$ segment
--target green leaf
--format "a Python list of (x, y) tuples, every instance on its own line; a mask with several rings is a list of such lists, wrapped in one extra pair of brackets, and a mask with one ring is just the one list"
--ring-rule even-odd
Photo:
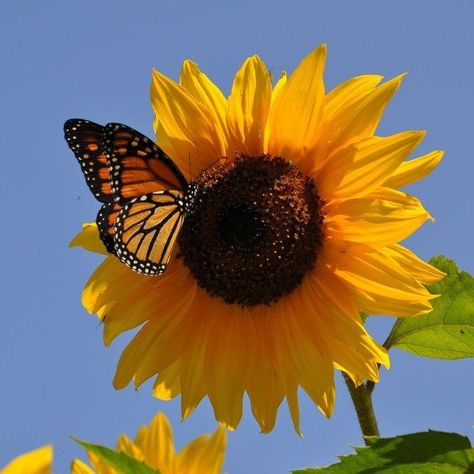
[(340, 462), (330, 466), (293, 470), (294, 474), (342, 473), (347, 474), (379, 473), (390, 474), (428, 474), (474, 473), (474, 452), (468, 438), (455, 433), (448, 433), (431, 431), (404, 435), (392, 438), (368, 438), (370, 447), (355, 447), (356, 454), (340, 456)]
[(152, 468), (143, 462), (129, 456), (122, 452), (118, 452), (107, 447), (86, 442), (73, 437), (74, 441), (77, 443), (89, 452), (94, 454), (111, 467), (121, 474), (160, 474), (159, 471)]
[(454, 262), (442, 256), (438, 256), (431, 259), (430, 263), (447, 274), (445, 278), (429, 287), (429, 292), (441, 295), (432, 301), (433, 311), (425, 315), (409, 318), (399, 318), (394, 325), (390, 334), (384, 345), (387, 349), (393, 346), (398, 348), (421, 356), (444, 359), (458, 359), (470, 357), (474, 357), (474, 278), (468, 273), (460, 270)]

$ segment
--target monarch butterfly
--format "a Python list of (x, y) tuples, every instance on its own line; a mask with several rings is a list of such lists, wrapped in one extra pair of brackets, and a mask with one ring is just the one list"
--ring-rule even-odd
[(104, 126), (87, 120), (71, 119), (65, 122), (64, 129), (65, 139), (81, 166), (87, 185), (97, 200), (103, 203), (97, 215), (96, 220), (100, 237), (109, 253), (116, 255), (122, 262), (137, 272), (146, 275), (159, 275), (164, 272), (169, 261), (178, 235), (186, 215), (191, 209), (195, 193), (195, 185), (189, 183), (174, 162), (150, 139), (126, 125), (115, 123), (110, 123)]

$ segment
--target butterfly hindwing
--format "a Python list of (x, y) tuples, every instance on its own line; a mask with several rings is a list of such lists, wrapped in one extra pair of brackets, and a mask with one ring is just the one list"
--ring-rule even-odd
[(70, 119), (65, 122), (64, 127), (64, 135), (69, 147), (73, 152), (80, 165), (88, 186), (96, 199), (104, 203), (113, 201), (112, 189), (111, 182), (109, 178), (109, 165), (106, 157), (102, 150), (100, 143), (104, 128), (103, 126), (87, 120), (79, 119)]
[(101, 141), (102, 148), (109, 162), (109, 169), (113, 193), (118, 201), (124, 203), (128, 200), (157, 191), (172, 189), (182, 191), (186, 190), (187, 182), (184, 176), (172, 160), (150, 139), (126, 125), (115, 123), (110, 123), (105, 126)]
[(97, 215), (96, 220), (97, 228), (98, 226), (99, 235), (107, 250), (110, 254), (115, 254), (114, 240), (115, 224), (117, 217), (122, 207), (118, 202), (109, 202), (102, 205)]
[(165, 190), (147, 194), (133, 199), (124, 205), (118, 214), (115, 224), (115, 252), (119, 259), (134, 270), (145, 275), (158, 275), (163, 273), (170, 259), (179, 232), (183, 223), (185, 214), (183, 210), (183, 193), (175, 190)]

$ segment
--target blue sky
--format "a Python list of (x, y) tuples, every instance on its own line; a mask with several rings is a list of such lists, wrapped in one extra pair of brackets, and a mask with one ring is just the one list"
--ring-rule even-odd
[[(472, 273), (474, 265), (472, 249), (473, 99), (474, 3), (469, 0), (443, 2), (402, 0), (398, 2), (298, 0), (293, 1), (207, 0), (198, 1), (114, 0), (70, 2), (5, 0), (0, 7), (0, 44), (2, 68), (0, 87), (2, 233), (0, 356), (0, 466), (19, 453), (50, 442), (55, 446), (55, 473), (67, 472), (70, 459), (83, 454), (68, 437), (72, 435), (113, 446), (120, 431), (131, 435), (158, 410), (164, 411), (173, 423), (178, 446), (216, 426), (208, 402), (203, 403), (188, 421), (179, 424), (179, 400), (164, 402), (152, 399), (149, 384), (136, 393), (132, 388), (116, 393), (111, 385), (116, 362), (130, 336), (121, 337), (109, 348), (103, 348), (98, 322), (81, 308), (80, 291), (101, 258), (66, 246), (83, 221), (93, 220), (98, 208), (62, 135), (62, 123), (69, 117), (85, 117), (99, 122), (122, 121), (151, 136), (152, 116), (148, 94), (152, 66), (176, 79), (183, 59), (192, 58), (228, 93), (233, 75), (245, 57), (257, 52), (277, 75), (281, 69), (292, 70), (302, 57), (320, 42), (328, 42), (327, 85), (331, 87), (352, 75), (377, 72), (389, 77), (408, 71), (408, 76), (386, 113), (378, 133), (389, 134), (406, 129), (427, 129), (429, 134), (419, 149), (420, 153), (439, 148), (447, 151), (442, 165), (426, 180), (410, 187), (436, 218), (406, 242), (424, 259), (443, 252)], [(418, 358), (394, 349), (391, 370), (382, 372), (382, 383), (375, 389), (374, 402), (383, 436), (430, 428), (458, 432), (471, 436), (474, 423), (472, 361), (440, 361)], [(301, 395), (303, 439), (294, 434), (286, 406), (281, 407), (275, 431), (261, 436), (247, 406), (239, 430), (230, 434), (225, 469), (231, 474), (288, 472), (290, 468), (334, 462), (335, 455), (349, 452), (348, 445), (362, 443), (352, 405), (338, 374), (338, 397), (334, 416), (328, 422), (306, 398)], [(390, 318), (370, 318), (368, 328), (382, 342), (391, 324)]]

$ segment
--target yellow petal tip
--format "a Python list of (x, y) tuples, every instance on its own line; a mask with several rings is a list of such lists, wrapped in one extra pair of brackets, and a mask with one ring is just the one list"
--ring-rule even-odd
[(187, 59), (183, 61), (182, 68), (182, 74), (187, 74), (194, 75), (199, 74), (200, 70), (198, 64), (190, 59)]
[(381, 87), (387, 87), (391, 89), (393, 88), (395, 91), (398, 90), (401, 84), (405, 78), (408, 73), (405, 72), (393, 78), (381, 85)]

